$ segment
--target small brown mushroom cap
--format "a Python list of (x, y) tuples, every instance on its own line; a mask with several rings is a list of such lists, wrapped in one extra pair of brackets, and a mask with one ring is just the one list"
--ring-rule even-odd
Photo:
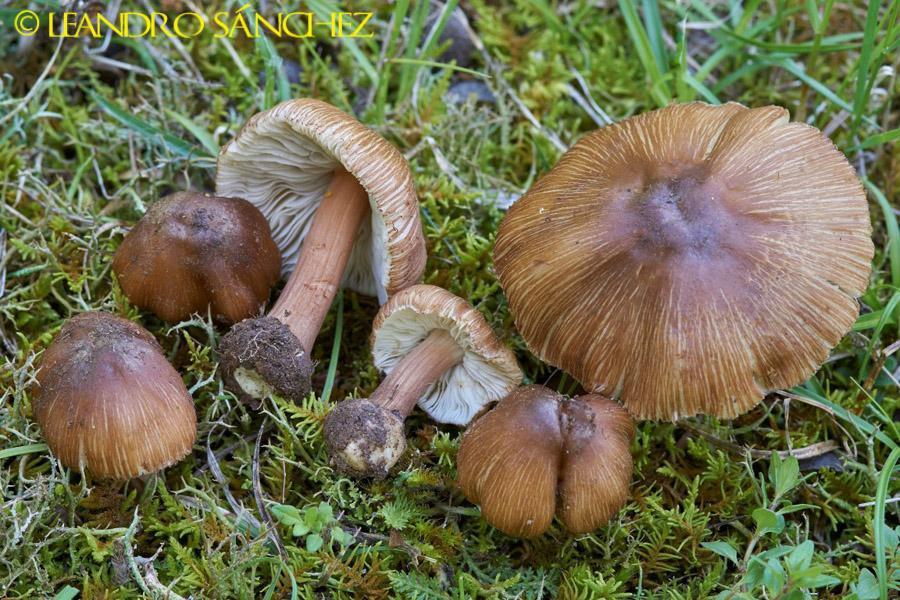
[(190, 452), (196, 435), (196, 416), (192, 400), (179, 375), (166, 359), (153, 336), (138, 325), (109, 313), (90, 312), (78, 315), (67, 321), (44, 354), (32, 391), (32, 404), (35, 417), (51, 450), (63, 464), (100, 478), (127, 479), (162, 469), (178, 461)]
[(154, 204), (126, 236), (115, 255), (113, 265), (123, 291), (133, 304), (153, 312), (167, 322), (179, 322), (194, 313), (205, 314), (208, 307), (217, 319), (231, 323), (259, 313), (280, 273), (280, 255), (270, 233), (268, 224), (258, 209), (245, 200), (212, 196), (193, 192), (179, 192), (167, 196)]
[(301, 246), (317, 209), (336, 169), (343, 167), (356, 178), (369, 195), (372, 216), (361, 228), (344, 274), (343, 286), (364, 294), (378, 297), (382, 304), (392, 294), (420, 280), (425, 265), (426, 253), (419, 215), (419, 207), (408, 163), (396, 148), (375, 132), (334, 106), (315, 99), (297, 99), (285, 102), (253, 116), (234, 139), (221, 150), (218, 160), (216, 179), (217, 193), (245, 198), (260, 209), (271, 225), (274, 238), (282, 254), (282, 273), (290, 273), (296, 265)]
[(492, 410), (476, 420), (464, 435), (457, 457), (459, 485), (467, 498), (475, 504), (480, 504), (483, 518), (502, 532), (515, 537), (528, 538), (540, 535), (550, 527), (555, 512), (557, 488), (563, 443), (559, 422), (557, 394), (540, 386), (527, 386), (515, 390)]
[(395, 295), (381, 309), (374, 319), (371, 339), (372, 353), (375, 366), (385, 373), (390, 373), (398, 363), (435, 329), (446, 330), (464, 352), (462, 360), (442, 376), (419, 401), (419, 406), (437, 422), (465, 425), (488, 404), (502, 398), (521, 382), (522, 373), (513, 352), (500, 341), (480, 312), (465, 300), (437, 286), (421, 284), (409, 287)]
[(517, 326), (530, 348), (542, 359), (571, 373), (589, 390), (618, 396), (636, 418), (672, 420), (699, 413), (731, 418), (753, 407), (770, 390), (795, 385), (810, 377), (852, 325), (859, 311), (856, 299), (867, 287), (873, 250), (867, 201), (852, 167), (829, 139), (813, 127), (788, 121), (788, 112), (778, 107), (747, 108), (733, 103), (719, 106), (691, 102), (640, 115), (586, 135), (512, 207), (499, 228), (493, 259)]
[(606, 523), (627, 502), (633, 467), (630, 445), (634, 434), (633, 422), (627, 411), (618, 404), (598, 394), (588, 394), (560, 405), (560, 426), (564, 433), (564, 459), (561, 466), (558, 493), (559, 498), (557, 511), (566, 528), (573, 533), (587, 533), (597, 528), (598, 524)]
[(500, 402), (494, 409), (478, 419), (464, 434), (458, 455), (458, 483), (469, 501), (481, 505), (482, 515), (491, 525), (511, 536), (527, 538), (538, 536), (548, 529), (555, 513), (572, 533), (589, 533), (608, 521), (627, 501), (632, 472), (630, 445), (634, 432), (632, 420), (625, 409), (609, 399), (595, 394), (569, 399), (541, 385), (519, 387)]

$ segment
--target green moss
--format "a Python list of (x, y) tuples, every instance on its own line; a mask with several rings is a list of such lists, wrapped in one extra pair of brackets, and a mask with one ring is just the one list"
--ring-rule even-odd
[[(477, 0), (465, 4), (489, 62), (477, 52), (473, 67), (486, 77), (410, 64), (385, 63), (392, 76), (374, 85), (359, 60), (379, 65), (392, 16), (386, 7), (372, 20), (376, 36), (350, 53), (346, 41), (274, 41), (274, 55), (251, 40), (202, 37), (185, 44), (185, 56), (167, 42), (124, 44), (116, 59), (158, 75), (104, 71), (76, 44), (65, 46), (49, 76), (20, 109), (21, 101), (55, 49), (52, 40), (39, 41), (24, 57), (12, 56), (17, 39), (0, 28), (0, 52), (13, 81), (0, 89), (0, 282), (0, 441), (6, 450), (41, 441), (30, 414), (29, 389), (41, 353), (66, 318), (83, 310), (103, 308), (138, 321), (153, 332), (193, 392), (200, 433), (193, 455), (156, 478), (115, 485), (83, 480), (40, 450), (0, 456), (0, 594), (12, 598), (50, 597), (71, 585), (85, 598), (127, 598), (158, 594), (164, 585), (184, 597), (225, 598), (354, 598), (655, 598), (760, 597), (803, 598), (801, 588), (825, 597), (868, 597), (877, 582), (875, 532), (886, 539), (888, 578), (900, 573), (894, 531), (875, 523), (875, 487), (897, 433), (897, 354), (885, 352), (898, 338), (898, 265), (892, 263), (896, 214), (872, 201), (876, 272), (862, 302), (867, 312), (824, 367), (801, 390), (807, 400), (774, 395), (731, 423), (703, 417), (676, 424), (641, 423), (636, 436), (633, 498), (611, 523), (591, 534), (570, 538), (558, 525), (536, 541), (514, 541), (488, 526), (453, 484), (460, 428), (436, 426), (418, 412), (409, 420), (410, 448), (393, 479), (356, 484), (329, 470), (320, 431), (331, 402), (371, 393), (380, 379), (369, 357), (368, 332), (378, 304), (370, 298), (344, 293), (342, 335), (335, 340), (336, 311), (327, 319), (314, 352), (322, 388), (335, 341), (341, 348), (329, 404), (313, 396), (297, 406), (277, 399), (252, 412), (221, 387), (215, 350), (221, 332), (200, 318), (173, 328), (130, 306), (110, 274), (110, 259), (127, 228), (163, 193), (183, 188), (211, 189), (215, 167), (209, 147), (226, 143), (250, 114), (279, 100), (277, 86), (267, 85), (277, 58), (296, 62), (302, 71), (290, 95), (312, 95), (372, 118), (375, 128), (411, 158), (429, 251), (425, 280), (469, 299), (516, 351), (528, 379), (573, 393), (578, 385), (530, 356), (516, 332), (491, 262), (494, 233), (503, 215), (493, 199), (516, 198), (557, 161), (563, 147), (598, 125), (593, 102), (614, 120), (654, 108), (666, 87), (673, 98), (778, 104), (823, 129), (888, 200), (900, 194), (896, 143), (859, 148), (869, 138), (895, 127), (896, 78), (877, 74), (898, 41), (896, 1), (872, 29), (860, 7), (832, 2), (829, 21), (800, 3), (748, 3), (744, 13), (683, 3), (662, 2), (659, 22), (639, 11), (653, 70), (638, 56), (639, 32), (626, 26), (621, 8), (539, 0), (500, 3)], [(253, 495), (254, 442), (261, 425), (260, 490), (268, 502), (304, 509), (325, 503), (351, 542), (342, 545), (324, 528), (319, 548), (281, 521), (269, 528)], [(803, 470), (778, 499), (768, 451), (801, 448), (836, 441), (841, 469)], [(486, 83), (496, 102), (447, 103), (446, 89), (464, 79)], [(760, 533), (761, 509), (781, 514), (777, 532)], [(403, 55), (412, 28), (402, 27), (387, 59)], [(874, 40), (866, 71), (858, 71), (866, 33)], [(897, 526), (898, 503), (887, 504), (887, 524)], [(808, 541), (814, 544), (807, 566), (798, 568)], [(860, 81), (874, 92), (856, 103)], [(778, 569), (792, 576), (779, 589)]]

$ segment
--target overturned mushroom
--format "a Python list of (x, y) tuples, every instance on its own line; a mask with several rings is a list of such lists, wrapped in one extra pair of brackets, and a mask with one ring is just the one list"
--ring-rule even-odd
[(463, 436), (457, 460), (459, 483), (468, 500), (481, 505), (483, 517), (496, 528), (512, 536), (527, 538), (538, 536), (548, 529), (556, 513), (570, 533), (589, 533), (608, 521), (627, 501), (632, 471), (632, 459), (629, 448), (633, 433), (633, 423), (627, 412), (615, 402), (596, 394), (588, 394), (571, 400), (543, 386), (533, 385), (516, 389), (488, 413), (476, 420)]
[(159, 470), (178, 461), (190, 452), (196, 435), (196, 416), (192, 400), (179, 375), (167, 361), (159, 345), (150, 333), (132, 322), (105, 312), (89, 312), (70, 318), (44, 353), (32, 392), (34, 415), (51, 450), (63, 464), (100, 478), (127, 479)]
[(115, 254), (112, 266), (126, 295), (133, 304), (151, 311), (165, 321), (178, 322), (195, 313), (205, 314), (208, 307), (215, 318), (228, 323), (233, 323), (261, 312), (280, 271), (280, 256), (264, 216), (251, 204), (241, 199), (217, 197), (195, 192), (180, 192), (166, 196), (153, 205), (125, 238)]
[(464, 300), (438, 287), (418, 284), (398, 293), (382, 307), (373, 324), (372, 349), (375, 366), (389, 374), (369, 398), (340, 402), (328, 415), (325, 422), (325, 439), (332, 463), (339, 471), (359, 477), (384, 477), (406, 447), (403, 422), (417, 403), (437, 422), (465, 425), (487, 404), (502, 397), (521, 381), (522, 374), (512, 352), (502, 345), (480, 313)]
[(494, 254), (495, 266), (518, 328), (529, 347), (544, 360), (573, 374), (588, 390), (618, 396), (636, 418), (673, 420), (699, 413), (731, 418), (751, 408), (770, 390), (799, 384), (814, 373), (858, 316), (857, 298), (868, 284), (873, 248), (867, 203), (855, 173), (843, 155), (816, 128), (788, 121), (787, 111), (774, 106), (750, 109), (737, 104), (715, 106), (694, 102), (639, 115), (585, 136), (509, 210), (499, 229)]
[(254, 402), (274, 392), (297, 401), (308, 392), (312, 364), (308, 357), (335, 294), (342, 287), (378, 297), (383, 304), (389, 295), (418, 281), (424, 268), (425, 252), (416, 196), (407, 162), (391, 144), (347, 114), (326, 103), (308, 98), (286, 102), (254, 116), (218, 156), (217, 193), (244, 197), (259, 208), (272, 226), (273, 236), (282, 253), (284, 271), (291, 274), (285, 288), (267, 317), (237, 323), (223, 339), (220, 349), (227, 384), (245, 400)]

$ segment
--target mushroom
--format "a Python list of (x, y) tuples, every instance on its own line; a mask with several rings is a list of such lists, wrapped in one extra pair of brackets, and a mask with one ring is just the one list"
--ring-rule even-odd
[(873, 250), (867, 202), (851, 165), (823, 134), (806, 124), (788, 122), (788, 112), (778, 107), (747, 108), (733, 103), (715, 107), (695, 101), (643, 114), (586, 135), (508, 211), (497, 233), (494, 262), (516, 324), (529, 348), (544, 360), (571, 373), (586, 389), (619, 397), (635, 418), (671, 420), (700, 413), (732, 418), (750, 409), (770, 390), (799, 384), (813, 374), (858, 316), (857, 298), (867, 287)]
[(377, 297), (382, 304), (390, 295), (420, 280), (426, 256), (415, 191), (407, 162), (391, 144), (341, 110), (318, 100), (302, 99), (285, 102), (252, 117), (235, 139), (225, 146), (218, 157), (217, 193), (242, 197), (256, 205), (271, 223), (274, 238), (282, 254), (283, 271), (291, 274), (283, 291), (267, 317), (239, 322), (223, 339), (220, 349), (226, 383), (246, 401), (255, 402), (274, 392), (296, 401), (307, 394), (312, 365), (308, 356), (336, 292), (342, 287)]
[(571, 533), (587, 533), (607, 522), (627, 502), (632, 471), (632, 459), (629, 448), (634, 432), (633, 423), (626, 410), (613, 401), (598, 394), (591, 394), (569, 399), (543, 386), (533, 385), (518, 388), (499, 402), (493, 410), (476, 420), (463, 436), (457, 459), (459, 486), (471, 502), (481, 505), (482, 515), (490, 524), (508, 535), (525, 538), (538, 536), (550, 527), (555, 513)]
[(441, 288), (429, 285), (415, 285), (394, 295), (381, 309), (374, 321), (371, 341), (374, 364), (388, 375), (368, 399), (347, 400), (338, 404), (326, 417), (324, 431), (327, 448), (332, 463), (338, 471), (358, 477), (384, 477), (405, 449), (404, 420), (418, 403), (432, 418), (441, 423), (465, 425), (487, 404), (504, 396), (521, 381), (522, 375), (513, 353), (499, 341), (482, 315), (466, 301)]
[(164, 197), (152, 206), (127, 235), (116, 252), (112, 266), (126, 295), (133, 304), (151, 311), (166, 322), (179, 322), (194, 313), (205, 313), (208, 306), (215, 318), (228, 323), (233, 323), (260, 312), (280, 272), (280, 253), (271, 237), (268, 224), (258, 209), (243, 199), (212, 196), (196, 192), (179, 192)]
[(63, 464), (99, 478), (126, 479), (160, 470), (178, 461), (190, 452), (196, 435), (196, 415), (191, 397), (177, 372), (167, 361), (160, 346), (149, 332), (134, 323), (105, 312), (87, 312), (69, 319), (44, 353), (32, 390), (32, 404), (35, 417), (51, 450)]

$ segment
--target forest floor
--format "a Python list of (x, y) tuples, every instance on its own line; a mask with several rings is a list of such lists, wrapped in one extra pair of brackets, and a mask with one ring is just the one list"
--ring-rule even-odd
[[(900, 233), (894, 200), (900, 192), (900, 114), (896, 109), (900, 2), (638, 2), (464, 1), (470, 29), (436, 3), (399, 1), (378, 11), (366, 26), (372, 37), (291, 39), (199, 36), (194, 39), (120, 39), (103, 49), (101, 40), (18, 36), (8, 23), (28, 3), (12, 1), (0, 14), (0, 242), (0, 598), (109, 598), (166, 597), (221, 598), (805, 598), (878, 598), (897, 593), (900, 576), (898, 483), (892, 476), (898, 455), (898, 323), (900, 319)], [(319, 364), (313, 395), (297, 406), (276, 398), (254, 411), (234, 400), (218, 376), (216, 346), (224, 330), (201, 318), (172, 326), (130, 305), (110, 274), (111, 256), (129, 228), (159, 196), (180, 189), (212, 190), (216, 153), (252, 114), (289, 97), (321, 98), (351, 113), (395, 144), (411, 162), (430, 254), (424, 279), (471, 301), (518, 355), (527, 380), (576, 394), (577, 384), (532, 356), (516, 332), (492, 265), (493, 237), (506, 205), (524, 192), (581, 135), (605, 124), (681, 100), (784, 106), (793, 119), (820, 127), (849, 158), (868, 192), (876, 251), (870, 288), (861, 299), (861, 317), (817, 374), (802, 386), (770, 394), (756, 408), (731, 421), (700, 417), (637, 426), (632, 498), (610, 523), (591, 534), (570, 536), (558, 525), (534, 541), (515, 540), (489, 527), (454, 484), (461, 428), (435, 425), (418, 411), (406, 424), (411, 446), (395, 473), (384, 481), (356, 483), (329, 469), (321, 435), (324, 414), (345, 396), (365, 397), (379, 382), (367, 345), (377, 301), (346, 291), (332, 309), (313, 354)], [(95, 482), (61, 466), (48, 451), (31, 414), (30, 386), (41, 355), (67, 317), (98, 308), (138, 321), (155, 335), (181, 373), (196, 403), (200, 431), (192, 455), (160, 475), (125, 483)], [(267, 529), (254, 490), (280, 522)], [(302, 3), (324, 15), (336, 7), (328, 0)], [(148, 11), (149, 3), (126, 1), (121, 10)], [(241, 2), (215, 3), (233, 17)], [(165, 6), (214, 12), (174, 0)], [(801, 459), (778, 457), (790, 449)]]

